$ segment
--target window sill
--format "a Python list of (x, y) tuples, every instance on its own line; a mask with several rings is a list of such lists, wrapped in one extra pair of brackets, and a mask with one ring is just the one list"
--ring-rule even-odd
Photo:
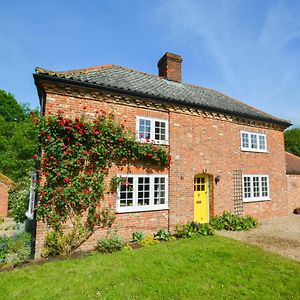
[(241, 151), (244, 152), (260, 153), (265, 153), (267, 154), (270, 153), (266, 150), (251, 149), (241, 148)]
[(147, 141), (146, 139), (137, 139), (136, 141), (140, 143), (146, 143), (150, 144), (161, 145), (168, 146), (169, 144), (169, 142), (168, 141), (152, 140)]
[(127, 213), (144, 212), (149, 212), (154, 211), (167, 210), (169, 209), (168, 206), (164, 205), (159, 205), (161, 206), (153, 207), (154, 206), (150, 207), (119, 207), (116, 209), (116, 213)]
[(271, 198), (267, 197), (269, 198), (253, 198), (243, 199), (243, 203), (249, 203), (258, 202), (262, 202), (271, 201)]

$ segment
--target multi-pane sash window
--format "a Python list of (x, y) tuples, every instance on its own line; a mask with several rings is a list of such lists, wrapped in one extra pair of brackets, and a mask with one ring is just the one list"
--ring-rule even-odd
[(143, 211), (164, 209), (168, 208), (168, 175), (152, 175), (136, 175), (122, 176), (124, 179), (118, 188), (117, 199), (117, 212), (126, 212)]
[(241, 131), (241, 148), (243, 151), (262, 152), (267, 152), (267, 146), (266, 135), (264, 134), (255, 133), (249, 132)]
[(266, 175), (243, 175), (243, 201), (246, 202), (270, 200), (269, 189), (269, 177)]
[(162, 120), (150, 118), (142, 117), (137, 117), (137, 139), (143, 141), (153, 141), (157, 143), (165, 144), (168, 143), (168, 121), (166, 120)]

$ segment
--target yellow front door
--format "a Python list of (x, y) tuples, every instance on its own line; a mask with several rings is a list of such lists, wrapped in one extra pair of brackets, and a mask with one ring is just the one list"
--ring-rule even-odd
[(208, 207), (208, 176), (204, 175), (201, 175), (194, 178), (194, 221), (196, 221), (200, 223), (207, 223), (209, 222)]

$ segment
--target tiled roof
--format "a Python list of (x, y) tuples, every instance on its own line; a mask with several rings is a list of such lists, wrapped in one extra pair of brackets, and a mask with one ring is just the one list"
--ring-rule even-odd
[(290, 175), (300, 175), (300, 157), (297, 156), (288, 152), (285, 152), (286, 164), (286, 173)]
[(49, 79), (53, 78), (65, 80), (79, 84), (87, 84), (92, 85), (96, 88), (104, 87), (110, 89), (146, 97), (158, 99), (168, 102), (174, 102), (188, 106), (192, 106), (214, 111), (227, 113), (234, 115), (241, 116), (284, 125), (289, 127), (289, 122), (275, 117), (252, 107), (216, 91), (182, 82), (180, 83), (167, 80), (161, 77), (133, 70), (115, 65), (104, 65), (91, 68), (60, 72), (40, 68), (36, 68), (36, 73), (34, 76), (38, 79), (40, 74)]

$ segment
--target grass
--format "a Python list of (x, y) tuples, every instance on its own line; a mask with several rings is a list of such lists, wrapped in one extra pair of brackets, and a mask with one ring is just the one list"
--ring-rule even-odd
[(126, 299), (252, 299), (300, 299), (299, 291), (300, 281), (300, 264), (296, 262), (242, 243), (219, 236), (201, 237), (157, 244), (148, 248), (142, 248), (135, 251), (120, 252), (106, 255), (96, 254), (84, 258), (71, 260), (50, 262), (43, 265), (33, 265), (7, 272), (0, 273), (0, 299)]

